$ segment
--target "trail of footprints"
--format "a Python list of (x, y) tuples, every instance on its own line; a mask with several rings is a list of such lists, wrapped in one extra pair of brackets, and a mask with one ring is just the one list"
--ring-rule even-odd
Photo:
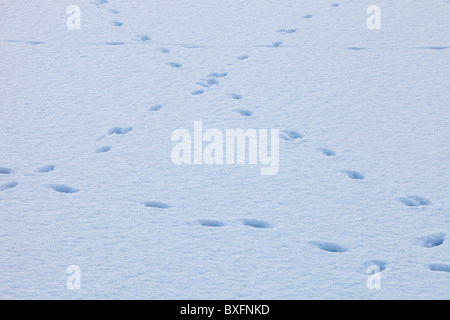
[[(219, 79), (228, 76), (227, 72), (213, 72), (195, 83), (202, 88), (191, 91), (192, 96), (200, 95), (220, 83)], [(440, 246), (444, 243), (446, 235), (442, 232), (417, 238), (416, 244), (428, 249)], [(339, 254), (349, 251), (347, 248), (335, 243), (322, 241), (309, 241), (309, 245), (326, 252)], [(399, 198), (399, 202), (408, 207), (428, 206), (432, 203), (427, 199), (416, 195)], [(243, 219), (238, 222), (245, 227), (257, 229), (267, 229), (275, 227), (264, 220), (250, 219)], [(132, 131), (134, 127), (113, 127), (94, 141), (100, 141), (110, 135), (125, 135)], [(293, 130), (281, 130), (280, 137), (287, 142), (294, 142), (303, 139), (303, 134)], [(47, 186), (53, 191), (64, 194), (73, 194), (81, 191), (65, 184), (51, 184)], [(170, 209), (171, 205), (155, 200), (142, 202), (142, 206), (154, 210), (161, 210)], [(196, 221), (201, 227), (216, 228), (227, 226), (223, 221), (210, 219), (200, 219)], [(370, 260), (365, 262), (365, 267), (376, 265), (381, 272), (387, 268), (388, 264), (385, 260)], [(450, 265), (439, 263), (429, 264), (430, 271), (450, 272)], [(365, 176), (358, 171), (344, 170), (345, 175), (350, 179), (357, 180), (364, 180)], [(0, 193), (17, 187), (19, 182), (13, 181), (0, 184)], [(48, 164), (36, 169), (36, 173), (47, 174), (55, 170), (55, 165)], [(244, 117), (253, 117), (253, 111), (239, 108), (232, 111)], [(327, 148), (317, 148), (324, 156), (331, 157), (336, 156), (336, 152)], [(0, 177), (14, 175), (14, 170), (4, 167), (0, 167)], [(107, 145), (95, 148), (95, 153), (100, 154), (109, 152), (113, 147)], [(279, 29), (275, 31), (287, 35), (293, 35), (298, 29)], [(147, 42), (152, 39), (147, 35), (138, 35), (135, 40), (141, 42)], [(100, 7), (108, 4), (109, 0), (97, 0), (90, 3)], [(147, 108), (152, 112), (160, 111), (163, 107), (160, 103)], [(182, 68), (182, 64), (177, 62), (165, 62), (170, 68)], [(281, 48), (284, 41), (276, 41), (266, 47), (275, 48)], [(123, 27), (123, 22), (115, 19), (109, 23), (114, 27)], [(237, 93), (230, 93), (229, 98), (236, 100), (242, 100), (243, 96)], [(105, 44), (114, 46), (126, 44), (125, 42), (113, 41)], [(168, 48), (158, 47), (159, 52), (166, 54), (171, 53)], [(431, 50), (443, 50), (449, 47), (425, 47)], [(115, 15), (121, 14), (119, 10), (110, 8), (109, 12)], [(366, 49), (361, 47), (349, 47), (348, 50), (358, 51)], [(244, 54), (237, 57), (237, 60), (246, 60), (250, 57)], [(313, 15), (305, 14), (301, 19), (311, 19)], [(42, 42), (27, 41), (28, 44), (42, 44)], [(332, 7), (339, 7), (339, 3), (333, 3)]]

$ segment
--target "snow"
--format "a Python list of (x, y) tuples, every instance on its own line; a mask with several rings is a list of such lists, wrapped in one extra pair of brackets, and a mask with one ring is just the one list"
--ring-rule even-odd
[[(1, 2), (0, 63), (0, 298), (5, 299), (356, 299), (450, 299), (450, 291), (450, 91), (450, 2), (445, 0), (401, 1), (259, 1), (97, 0), (68, 3), (63, 1)], [(202, 121), (204, 129), (280, 129), (280, 166), (276, 175), (262, 175), (256, 165), (175, 165), (171, 159), (171, 133), (178, 129), (192, 130), (194, 121)], [(368, 30), (366, 8), (375, 4), (381, 8), (381, 30)], [(68, 30), (66, 8), (77, 4), (81, 10), (81, 30)], [(81, 290), (68, 290), (66, 268), (75, 265), (81, 269)], [(381, 289), (367, 288), (368, 267), (375, 265), (381, 270)]]

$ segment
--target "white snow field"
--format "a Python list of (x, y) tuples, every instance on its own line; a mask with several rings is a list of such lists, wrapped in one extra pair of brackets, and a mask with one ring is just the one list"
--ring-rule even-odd
[[(217, 0), (177, 1), (173, 0), (0, 1), (0, 215), (0, 299), (450, 299), (450, 1), (324, 0), (221, 1)], [(279, 129), (279, 171), (273, 175), (261, 175), (259, 164), (176, 165), (172, 160), (172, 131), (182, 128), (193, 131), (194, 121), (202, 121), (203, 129)], [(81, 9), (81, 30), (67, 28), (67, 8), (73, 4)], [(369, 5), (381, 8), (381, 28), (372, 30), (366, 25)], [(70, 289), (68, 266), (79, 266), (81, 289)], [(380, 273), (367, 273), (373, 264), (380, 268)]]

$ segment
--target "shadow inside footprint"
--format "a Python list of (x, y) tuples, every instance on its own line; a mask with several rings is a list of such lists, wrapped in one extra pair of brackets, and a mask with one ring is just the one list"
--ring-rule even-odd
[(428, 199), (418, 196), (409, 196), (407, 197), (399, 198), (400, 203), (401, 202), (405, 205), (411, 207), (416, 207), (424, 205), (430, 205), (431, 203)]
[(220, 221), (214, 220), (205, 219), (201, 219), (197, 221), (203, 226), (212, 227), (220, 227), (224, 226), (224, 223)]
[(191, 94), (194, 95), (199, 95), (204, 93), (204, 90), (200, 89), (199, 89), (192, 91)]
[(244, 219), (243, 221), (244, 225), (249, 226), (255, 228), (270, 228), (270, 224), (267, 222), (261, 220), (251, 219)]
[(128, 127), (124, 128), (120, 127), (114, 127), (110, 129), (109, 128), (108, 134), (110, 135), (114, 134), (121, 135), (127, 134), (129, 132), (133, 130), (133, 127)]
[(7, 183), (0, 185), (0, 192), (5, 191), (5, 190), (14, 188), (19, 184), (16, 182), (10, 182), (8, 183)]
[(348, 251), (347, 249), (341, 246), (334, 243), (318, 241), (311, 241), (310, 244), (314, 245), (320, 249), (326, 251), (336, 253), (340, 253)]
[(60, 193), (68, 193), (66, 194), (76, 193), (80, 191), (77, 189), (75, 189), (67, 185), (63, 184), (52, 184), (48, 186), (55, 191), (59, 192)]
[(109, 23), (111, 24), (110, 25), (114, 26), (118, 26), (119, 27), (123, 25), (123, 23), (119, 21), (113, 21)]
[(13, 172), (13, 170), (8, 168), (2, 167), (0, 167), (0, 174), (12, 174)]
[(365, 178), (364, 175), (356, 171), (345, 171), (345, 172), (349, 178), (359, 180), (361, 180)]
[(37, 170), (37, 172), (41, 173), (45, 173), (53, 171), (55, 169), (55, 165), (44, 165), (46, 166), (39, 167)]
[(283, 139), (287, 141), (291, 141), (303, 138), (303, 135), (295, 131), (291, 131), (283, 130), (282, 132), (281, 130), (280, 137)]
[(249, 117), (253, 115), (253, 111), (242, 109), (236, 109), (235, 111), (241, 115), (242, 116)]
[(420, 237), (418, 240), (419, 242), (423, 247), (430, 248), (438, 246), (444, 243), (445, 239), (445, 234), (443, 233), (436, 233), (438, 234), (427, 235), (429, 236)]
[(429, 267), (431, 271), (435, 271), (450, 272), (450, 265), (446, 264), (437, 263), (435, 264), (430, 264)]
[(335, 156), (336, 154), (333, 150), (325, 148), (320, 148), (322, 149), (318, 149), (322, 152), (323, 155), (330, 156)]
[(105, 153), (110, 151), (111, 150), (111, 146), (102, 146), (104, 147), (100, 147), (96, 149), (96, 153)]
[(173, 68), (181, 68), (182, 66), (182, 64), (175, 62), (167, 62), (166, 64)]
[(167, 204), (157, 201), (148, 201), (144, 202), (144, 204), (146, 207), (150, 207), (164, 209), (169, 208), (171, 207)]
[(158, 104), (159, 105), (156, 105), (149, 107), (149, 111), (158, 111), (162, 109), (162, 105)]
[(207, 76), (210, 77), (214, 77), (218, 78), (221, 77), (225, 77), (227, 76), (227, 72), (221, 72), (223, 73), (216, 72), (212, 72), (214, 73), (211, 73)]
[(377, 259), (368, 261), (364, 264), (366, 268), (367, 268), (374, 265), (378, 267), (380, 272), (386, 269), (387, 265), (387, 262), (382, 260), (375, 260)]

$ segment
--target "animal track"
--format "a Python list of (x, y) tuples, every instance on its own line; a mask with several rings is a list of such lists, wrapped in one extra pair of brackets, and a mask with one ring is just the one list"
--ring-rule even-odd
[(121, 135), (127, 134), (129, 132), (133, 130), (133, 127), (128, 127), (124, 128), (120, 127), (114, 127), (110, 129), (109, 128), (108, 134), (110, 135), (114, 134)]
[(233, 99), (237, 100), (241, 100), (242, 98), (242, 96), (238, 94), (230, 94), (230, 97)]
[(162, 53), (168, 53), (171, 51), (169, 49), (165, 48), (158, 48), (158, 50)]
[(244, 225), (249, 226), (255, 228), (270, 228), (270, 224), (267, 222), (261, 220), (251, 219), (244, 219), (243, 222)]
[(55, 165), (49, 164), (51, 165), (46, 165), (38, 168), (37, 171), (37, 172), (41, 173), (45, 173), (53, 171), (55, 169)]
[(211, 85), (215, 85), (219, 84), (219, 82), (216, 78), (212, 77), (206, 80), (208, 85), (211, 86)]
[(181, 68), (182, 66), (182, 64), (174, 62), (167, 62), (166, 64), (173, 68)]
[(144, 42), (152, 40), (151, 39), (151, 37), (147, 35), (140, 35), (137, 37), (138, 41)]
[(96, 153), (105, 153), (110, 151), (111, 150), (111, 146), (102, 146), (104, 147), (100, 147), (96, 149)]
[(143, 204), (147, 207), (157, 208), (164, 209), (169, 208), (171, 207), (167, 204), (157, 201), (147, 201)]
[(437, 263), (435, 264), (430, 264), (429, 267), (431, 271), (437, 271), (446, 272), (450, 272), (450, 265), (446, 264)]
[(287, 141), (291, 141), (303, 138), (303, 135), (295, 131), (282, 130), (280, 136), (281, 138)]
[(331, 6), (336, 7), (340, 6), (339, 5), (338, 3), (333, 3), (335, 4), (331, 4)]
[(123, 26), (123, 23), (119, 21), (113, 21), (109, 23), (111, 24), (110, 25), (119, 27)]
[(156, 105), (149, 107), (149, 111), (158, 111), (162, 109), (162, 105), (158, 104), (159, 105)]
[(109, 3), (108, 2), (108, 0), (94, 0), (96, 1), (92, 1), (89, 3), (96, 5), (100, 5)]
[(336, 253), (340, 253), (348, 251), (348, 249), (334, 243), (318, 241), (311, 241), (310, 244), (314, 245), (320, 249), (326, 251)]
[(270, 45), (267, 47), (271, 47), (275, 48), (279, 47), (284, 43), (281, 41), (277, 41), (275, 42), (274, 42)]
[(120, 10), (114, 9), (110, 9), (109, 11), (114, 14), (119, 14), (120, 12)]
[(253, 112), (249, 110), (241, 109), (235, 109), (234, 111), (238, 112), (241, 116), (244, 116), (249, 117), (253, 115)]
[(1, 192), (5, 190), (14, 188), (19, 184), (16, 182), (10, 182), (8, 183), (7, 183), (0, 185), (0, 192)]
[(430, 205), (431, 203), (428, 199), (418, 196), (411, 196), (407, 197), (399, 198), (399, 202), (400, 200), (404, 205), (412, 207), (416, 207), (424, 205)]
[(301, 17), (304, 19), (308, 19), (312, 18), (312, 15), (308, 14)]
[(236, 58), (239, 60), (245, 60), (249, 58), (249, 56), (247, 55), (243, 55)]
[(380, 272), (386, 269), (387, 265), (387, 262), (382, 260), (370, 260), (365, 263), (365, 266), (366, 268), (373, 265), (379, 266), (378, 267), (380, 271)]
[(277, 32), (284, 33), (286, 33), (291, 34), (296, 32), (298, 30), (296, 29), (278, 29)]
[(225, 77), (229, 74), (226, 72), (221, 72), (223, 73), (216, 72), (212, 72), (214, 73), (211, 73), (207, 76), (210, 77), (214, 77), (216, 78)]
[(33, 45), (40, 45), (45, 43), (46, 42), (36, 41), (25, 41), (26, 44)]
[(106, 45), (117, 46), (125, 44), (125, 42), (109, 42), (105, 43)]
[(347, 175), (348, 177), (352, 179), (361, 180), (365, 178), (364, 175), (356, 171), (344, 171)]
[(438, 234), (434, 234), (422, 237), (418, 239), (418, 240), (423, 247), (430, 248), (438, 246), (444, 243), (445, 239), (445, 234), (443, 233), (436, 233)]
[(79, 190), (71, 187), (67, 185), (63, 184), (52, 184), (48, 186), (55, 191), (59, 192), (60, 193), (66, 193), (68, 194), (75, 193), (79, 192)]
[(205, 219), (201, 219), (197, 221), (203, 226), (212, 227), (220, 227), (224, 226), (224, 223), (220, 221), (214, 220)]
[(12, 174), (13, 172), (13, 170), (8, 168), (2, 167), (0, 167), (0, 174)]
[(334, 156), (337, 154), (334, 151), (326, 148), (320, 148), (319, 150), (321, 151), (323, 155), (330, 156)]
[(193, 95), (199, 95), (204, 93), (204, 90), (200, 89), (196, 90), (195, 90), (190, 93)]

